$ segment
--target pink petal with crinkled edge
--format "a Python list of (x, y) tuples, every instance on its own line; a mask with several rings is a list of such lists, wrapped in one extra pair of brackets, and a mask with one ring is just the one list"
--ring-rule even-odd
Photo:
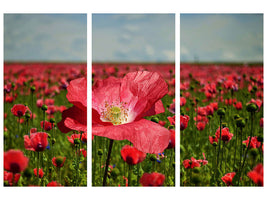
[(148, 112), (155, 103), (168, 93), (168, 85), (160, 75), (156, 72), (139, 71), (137, 72), (129, 73), (123, 78), (120, 92), (121, 92), (120, 96), (122, 102), (127, 102), (127, 107), (130, 113), (134, 113), (133, 120), (137, 120), (143, 117), (144, 113)]
[(120, 93), (121, 79), (118, 79), (114, 77), (109, 77), (109, 78), (102, 80), (97, 80), (93, 87), (92, 92), (92, 108), (96, 110), (99, 114), (104, 110), (105, 106), (105, 102), (106, 102), (111, 105), (112, 104), (120, 103)]
[(87, 79), (85, 78), (79, 78), (77, 79), (71, 80), (69, 85), (67, 88), (68, 92), (66, 96), (70, 103), (71, 103), (79, 108), (83, 110), (86, 110), (87, 106)]
[(170, 136), (169, 131), (165, 128), (155, 123), (145, 119), (141, 119), (141, 120), (130, 123), (120, 125), (112, 126), (93, 126), (92, 131), (93, 135), (105, 137), (115, 140), (128, 140), (133, 143), (133, 146), (139, 150), (145, 153), (160, 153), (164, 151), (167, 147), (169, 143)]
[(70, 118), (66, 118), (64, 122), (64, 125), (68, 128), (72, 130), (81, 131), (86, 132), (87, 130), (87, 125), (85, 125), (74, 119)]
[[(86, 110), (83, 110), (75, 106), (74, 106), (68, 109), (63, 111), (62, 115), (62, 119), (57, 125), (59, 129), (62, 133), (67, 133), (71, 131), (72, 130), (77, 130), (74, 126), (73, 122), (74, 122), (77, 124), (77, 128), (79, 128), (82, 126), (80, 125), (87, 126), (87, 114)], [(72, 123), (71, 121), (68, 128), (65, 123), (66, 118), (74, 119)]]
[(165, 109), (161, 100), (160, 100), (156, 102), (147, 112), (143, 113), (142, 117), (155, 115), (158, 114), (165, 112)]

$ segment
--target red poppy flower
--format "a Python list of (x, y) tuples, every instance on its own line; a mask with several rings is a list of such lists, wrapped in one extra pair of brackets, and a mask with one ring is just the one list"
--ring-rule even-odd
[(52, 187), (61, 186), (61, 184), (55, 181), (53, 181), (49, 183), (48, 182), (47, 187)]
[[(13, 180), (13, 175), (15, 175), (11, 172), (4, 171), (4, 181), (7, 181), (10, 186), (14, 185), (13, 184), (12, 182)], [(17, 183), (19, 180), (21, 175), (18, 173), (16, 173), (14, 179), (15, 184), (17, 184)]]
[(227, 173), (226, 175), (221, 178), (224, 183), (228, 186), (233, 185), (232, 183), (232, 179), (233, 179), (236, 173), (234, 172), (230, 172), (232, 173)]
[(263, 171), (264, 169), (262, 164), (258, 164), (252, 171), (248, 172), (247, 176), (256, 184), (259, 186), (263, 186), (264, 182), (263, 184), (264, 181), (263, 176)]
[(4, 153), (4, 169), (11, 172), (15, 174), (15, 173), (19, 173), (27, 168), (29, 159), (25, 156), (24, 156), (23, 152), (19, 150), (15, 150), (11, 149)]
[(242, 102), (238, 102), (234, 104), (234, 107), (238, 110), (242, 110)]
[(255, 101), (255, 99), (251, 99), (250, 103), (249, 101), (248, 104), (251, 103), (255, 103), (253, 104), (257, 105), (258, 109), (258, 112), (260, 110), (263, 103), (260, 99), (256, 99)]
[(59, 157), (54, 157), (52, 160), (52, 162), (54, 166), (59, 168), (63, 167), (64, 163), (65, 163), (66, 157), (58, 156)]
[(164, 112), (165, 110), (160, 99), (168, 93), (168, 86), (162, 77), (156, 72), (139, 71), (137, 72), (129, 73), (122, 79), (118, 79), (113, 77), (103, 80), (98, 80), (93, 87), (92, 96), (92, 119), (93, 123), (92, 132), (94, 135), (101, 136), (116, 140), (124, 140), (126, 139), (133, 143), (134, 147), (143, 152), (150, 153), (160, 153), (168, 146), (169, 140), (169, 131), (158, 124), (142, 118), (145, 116), (149, 116)]
[(198, 115), (205, 116), (207, 115), (206, 108), (207, 107), (198, 107), (197, 112)]
[(11, 110), (11, 111), (13, 114), (14, 115), (18, 117), (20, 117), (24, 116), (27, 109), (25, 105), (19, 104), (17, 104), (13, 106)]
[(264, 118), (261, 118), (260, 121), (260, 127), (263, 128), (264, 120)]
[[(221, 134), (221, 140), (225, 142), (228, 142), (232, 139), (233, 135), (233, 134), (229, 132), (229, 128), (226, 127), (222, 129)], [(215, 134), (217, 138), (220, 138), (220, 128), (218, 128)]]
[[(42, 167), (40, 170), (39, 168), (39, 178), (42, 178), (44, 174)], [(35, 168), (33, 169), (35, 176), (37, 176), (37, 168)]]
[(142, 185), (143, 186), (162, 186), (164, 184), (165, 176), (165, 175), (155, 172), (151, 173), (144, 173), (140, 180), (140, 182)]
[(146, 157), (146, 153), (144, 153), (136, 149), (136, 148), (129, 145), (125, 145), (121, 150), (121, 155), (124, 161), (128, 163), (127, 164), (131, 165), (135, 165), (142, 162)]
[(197, 130), (202, 131), (205, 129), (206, 124), (203, 122), (199, 122), (196, 124)]
[(45, 124), (42, 120), (40, 123), (42, 129), (43, 127), (45, 131), (49, 131), (52, 130), (53, 126), (53, 124), (47, 121), (45, 121)]
[(163, 121), (159, 120), (158, 124), (161, 124), (159, 125), (164, 126), (166, 123), (166, 121)]
[(80, 149), (80, 151), (84, 157), (84, 158), (87, 157), (87, 151), (84, 149)]
[(206, 114), (209, 115), (213, 115), (214, 111), (213, 107), (209, 105), (207, 105), (206, 108)]
[(170, 131), (170, 135), (169, 144), (167, 148), (168, 149), (174, 148), (175, 146), (175, 130), (171, 129), (172, 130), (168, 130)]
[(184, 97), (180, 97), (180, 105), (181, 107), (185, 105), (186, 103), (186, 98)]
[[(256, 136), (251, 138), (250, 147), (249, 146), (250, 150), (252, 148), (259, 148), (261, 144), (262, 143), (257, 140), (257, 136)], [(246, 140), (242, 142), (246, 144), (246, 146), (247, 148), (249, 143), (250, 137), (250, 135), (247, 140)]]
[(172, 117), (168, 116), (167, 118), (169, 121), (171, 125), (175, 125), (175, 115)]
[(69, 142), (73, 144), (74, 146), (74, 141), (75, 139), (79, 139), (80, 141), (80, 134), (73, 134), (69, 137), (68, 135), (67, 137)]
[(186, 115), (182, 116), (184, 115), (180, 115), (180, 129), (181, 131), (187, 128), (189, 119), (190, 119), (190, 117)]
[(80, 78), (71, 81), (69, 86), (67, 87), (68, 93), (66, 96), (70, 103), (72, 103), (74, 106), (62, 112), (62, 119), (57, 125), (61, 132), (66, 133), (71, 132), (69, 131), (74, 130), (86, 132), (87, 130), (87, 79), (85, 78)]
[(210, 106), (212, 106), (215, 111), (218, 110), (218, 103), (216, 102), (212, 102), (211, 101)]
[(218, 143), (218, 138), (215, 136), (209, 136), (209, 140), (212, 145), (214, 142)]
[[(47, 141), (48, 135), (48, 134), (44, 132), (36, 132), (38, 133), (31, 134), (30, 137), (31, 142), (31, 146), (34, 150), (34, 151), (38, 152), (43, 151), (45, 150), (48, 144), (48, 139)], [(25, 137), (24, 138), (25, 140)]]
[(183, 164), (186, 169), (191, 168), (198, 167), (202, 166), (200, 165), (201, 161), (197, 160), (193, 157), (191, 157), (191, 160), (187, 159), (183, 161)]

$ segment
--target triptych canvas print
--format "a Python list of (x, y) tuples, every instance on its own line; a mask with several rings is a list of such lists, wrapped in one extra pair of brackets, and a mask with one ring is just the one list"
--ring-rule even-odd
[[(171, 13), (161, 14), (119, 14), (91, 14), (92, 30), (88, 30), (87, 14), (4, 14), (3, 113), (3, 186), (27, 187), (31, 186), (46, 187), (52, 186), (61, 187), (69, 186), (82, 187), (150, 187), (154, 186), (171, 187), (194, 187), (198, 186), (219, 187), (243, 186), (248, 187), (263, 186), (264, 135), (263, 126), (263, 87), (263, 14), (180, 14), (180, 27), (175, 26), (176, 14)], [(176, 55), (175, 42), (179, 40), (180, 55)], [(92, 54), (89, 64), (87, 53), (88, 48)], [(90, 39), (92, 46), (86, 46)], [(93, 34), (88, 38), (88, 31)]]

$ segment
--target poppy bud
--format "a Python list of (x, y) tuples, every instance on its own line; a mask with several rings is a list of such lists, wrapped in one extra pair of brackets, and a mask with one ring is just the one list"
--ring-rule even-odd
[(44, 111), (45, 111), (49, 108), (45, 105), (44, 105), (40, 108)]
[(194, 90), (195, 87), (192, 85), (190, 86), (190, 90)]
[(242, 146), (244, 149), (248, 147), (247, 146), (246, 143), (242, 143)]
[(55, 119), (54, 118), (50, 118), (50, 123), (55, 123)]
[(120, 172), (118, 168), (114, 168), (111, 172), (111, 176), (114, 180), (115, 179), (119, 176)]
[(102, 149), (98, 149), (98, 155), (101, 156), (103, 155), (103, 150)]
[(263, 136), (257, 136), (257, 140), (260, 142), (263, 142)]
[(223, 128), (227, 127), (227, 123), (225, 122), (222, 123), (222, 128)]
[(26, 168), (24, 172), (23, 173), (23, 177), (31, 178), (33, 176), (33, 172), (30, 168)]
[(15, 83), (12, 83), (11, 86), (13, 89), (15, 87)]
[(256, 158), (259, 152), (258, 153), (258, 149), (254, 148), (250, 149), (249, 153), (253, 158), (254, 160)]
[(241, 117), (237, 114), (235, 114), (234, 117), (235, 120)]
[(199, 101), (199, 98), (197, 96), (195, 100), (198, 104)]
[(159, 121), (158, 117), (153, 116), (151, 119), (151, 121), (155, 122), (156, 123), (160, 122)]
[(56, 143), (56, 139), (54, 138), (52, 138), (52, 144), (54, 145)]
[(211, 144), (215, 147), (219, 145), (218, 144), (217, 142), (213, 142), (213, 144)]
[(199, 175), (193, 175), (192, 178), (192, 182), (196, 185), (198, 185), (201, 181), (201, 179)]
[(246, 78), (246, 74), (243, 74), (243, 78)]
[(174, 169), (175, 167), (175, 162), (172, 162), (172, 165)]
[(60, 166), (63, 162), (63, 157), (56, 157), (55, 162), (57, 166)]
[(151, 154), (150, 157), (151, 162), (152, 161), (156, 161), (157, 159), (156, 155), (155, 154)]
[(193, 77), (191, 72), (190, 74), (189, 72), (189, 77), (192, 78)]
[(51, 138), (51, 136), (48, 132), (47, 134), (49, 139)]
[(207, 117), (210, 121), (212, 119), (212, 115), (208, 115)]
[(222, 87), (220, 87), (218, 89), (220, 93), (222, 91)]
[(169, 130), (174, 129), (175, 129), (175, 126), (174, 125), (170, 125), (168, 128)]
[(248, 104), (246, 108), (248, 112), (255, 112), (257, 110), (257, 106), (253, 103), (249, 103), (251, 104)]
[(246, 123), (245, 120), (242, 118), (238, 118), (237, 120), (236, 118), (236, 123), (237, 127), (243, 128), (243, 126), (244, 128)]
[(32, 91), (30, 92), (34, 92), (36, 90), (35, 86), (31, 86), (30, 90)]
[(80, 145), (80, 139), (76, 138), (74, 140), (74, 144), (78, 145), (79, 143)]
[(223, 108), (219, 108), (217, 112), (218, 115), (220, 116), (224, 116), (225, 114), (225, 110)]
[(4, 186), (9, 186), (9, 182), (8, 181), (4, 181)]
[(30, 113), (27, 112), (25, 115), (26, 120), (27, 119), (30, 119), (31, 115), (30, 117)]
[(255, 84), (252, 89), (255, 93), (257, 90), (257, 86)]
[(194, 169), (193, 167), (193, 172), (198, 174), (199, 172), (200, 174), (200, 167), (195, 167)]

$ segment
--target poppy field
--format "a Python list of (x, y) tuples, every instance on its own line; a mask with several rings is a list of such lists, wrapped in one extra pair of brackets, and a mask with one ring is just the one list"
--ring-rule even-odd
[(180, 139), (181, 143), (180, 148), (180, 186), (263, 186), (263, 154), (264, 150), (263, 135), (263, 64), (195, 64), (181, 63), (180, 68)]
[(72, 63), (4, 63), (4, 171), (4, 186), (87, 186), (87, 97), (87, 93), (86, 64)]
[(174, 64), (152, 64), (116, 63), (93, 63), (92, 70), (92, 186), (175, 186), (175, 68)]

